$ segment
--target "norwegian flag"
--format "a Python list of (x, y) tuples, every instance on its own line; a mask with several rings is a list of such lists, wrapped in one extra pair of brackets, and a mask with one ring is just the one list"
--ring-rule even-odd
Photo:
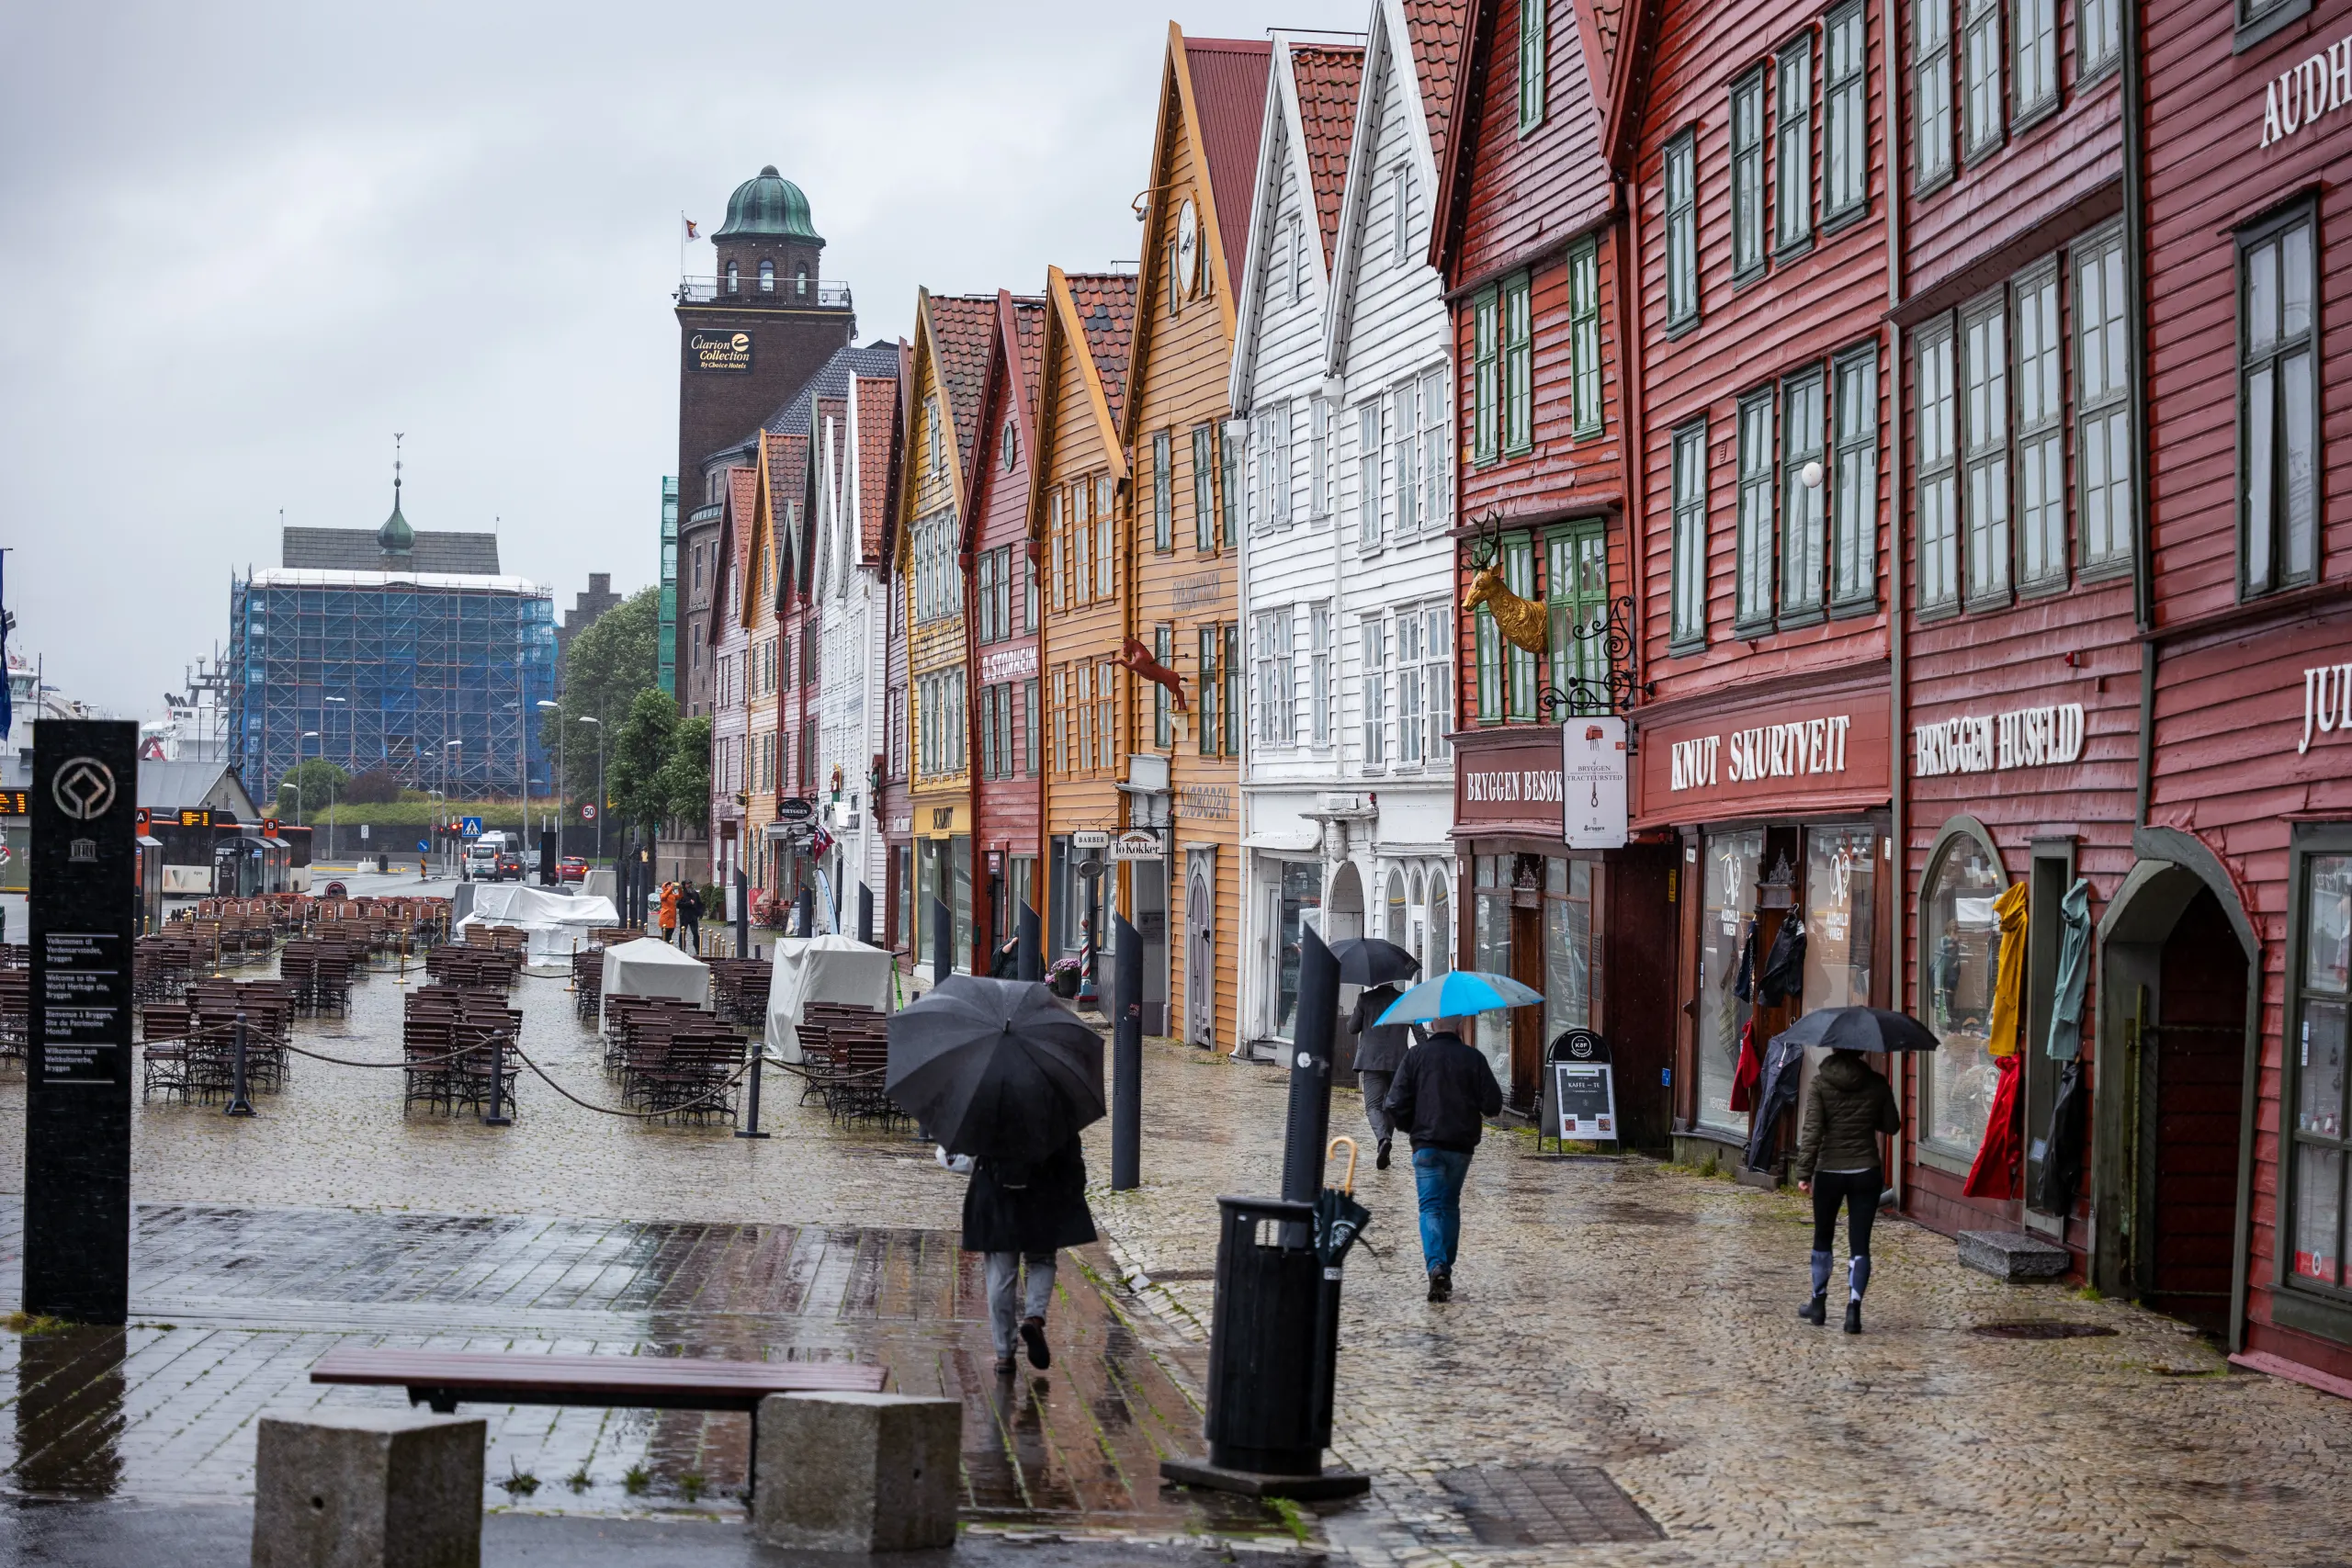
[(834, 846), (835, 840), (820, 821), (812, 826), (808, 841), (808, 854), (811, 859), (820, 860), (826, 856)]

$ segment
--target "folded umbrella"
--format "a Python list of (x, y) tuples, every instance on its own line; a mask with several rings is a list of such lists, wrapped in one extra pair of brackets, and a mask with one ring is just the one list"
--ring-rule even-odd
[(1805, 1014), (1780, 1036), (1800, 1044), (1869, 1053), (1924, 1052), (1939, 1049), (1939, 1038), (1922, 1023), (1905, 1013), (1860, 1006), (1819, 1009)]
[(1334, 942), (1329, 950), (1340, 964), (1340, 983), (1368, 987), (1407, 981), (1419, 974), (1422, 964), (1407, 949), (1383, 939), (1355, 938)]
[(1509, 976), (1475, 971), (1456, 970), (1412, 987), (1389, 1007), (1375, 1022), (1382, 1024), (1418, 1022), (1542, 1003), (1542, 994)]
[(1042, 984), (954, 975), (889, 1019), (886, 1093), (951, 1154), (1036, 1163), (1105, 1112), (1102, 1037), (1080, 1021)]

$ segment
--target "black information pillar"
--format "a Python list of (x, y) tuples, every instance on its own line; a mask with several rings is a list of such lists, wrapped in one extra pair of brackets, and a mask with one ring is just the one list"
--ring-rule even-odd
[(22, 1301), (26, 1313), (96, 1325), (122, 1325), (127, 1319), (129, 1277), (131, 1049), (137, 725), (124, 722), (43, 720), (36, 730), (30, 880), (30, 1038), (28, 1042)]

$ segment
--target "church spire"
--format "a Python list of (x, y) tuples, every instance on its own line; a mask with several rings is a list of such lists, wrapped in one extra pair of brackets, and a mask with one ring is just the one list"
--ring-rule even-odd
[(401, 504), (401, 446), (404, 433), (395, 433), (394, 492), (392, 511), (378, 532), (379, 547), (386, 556), (408, 556), (413, 551), (414, 533), (403, 516)]

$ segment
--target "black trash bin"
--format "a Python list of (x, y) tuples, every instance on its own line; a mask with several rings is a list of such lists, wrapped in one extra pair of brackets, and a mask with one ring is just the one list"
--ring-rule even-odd
[(1323, 1266), (1313, 1245), (1313, 1204), (1273, 1198), (1220, 1196), (1221, 1231), (1217, 1256), (1205, 1427), (1212, 1467), (1272, 1475), (1317, 1476), (1330, 1438), (1341, 1269)]

